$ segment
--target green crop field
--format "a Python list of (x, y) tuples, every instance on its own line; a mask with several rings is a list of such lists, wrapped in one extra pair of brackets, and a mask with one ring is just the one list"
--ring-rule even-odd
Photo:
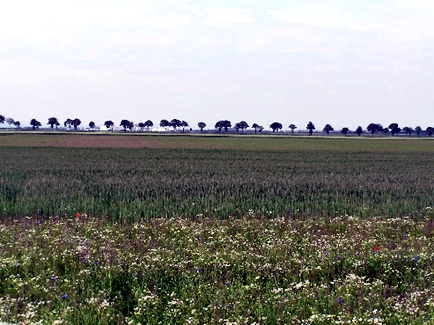
[(0, 135), (0, 320), (16, 323), (70, 324), (434, 324), (433, 251), (434, 141), (427, 139), (316, 138), (283, 136), (187, 136), (87, 134), (11, 134)]

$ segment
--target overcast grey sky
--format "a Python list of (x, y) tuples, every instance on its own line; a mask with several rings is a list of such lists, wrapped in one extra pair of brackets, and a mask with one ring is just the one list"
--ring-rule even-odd
[(128, 119), (137, 123), (150, 119), (157, 125), (161, 119), (184, 119), (194, 127), (202, 120), (212, 129), (217, 120), (228, 119), (234, 123), (243, 120), (268, 126), (274, 121), (280, 121), (285, 127), (295, 122), (302, 130), (310, 119), (320, 129), (328, 122), (337, 128), (367, 126), (371, 121), (385, 125), (396, 122), (403, 126), (434, 125), (434, 1), (430, 0), (306, 0), (302, 1), (252, 0), (168, 0), (164, 1), (142, 0), (15, 0), (2, 3), (0, 13), (0, 114), (28, 124), (32, 117), (46, 124), (49, 117), (56, 116), (62, 124), (66, 118), (80, 118), (85, 126), (92, 120), (98, 125), (109, 119), (118, 125), (121, 119)]

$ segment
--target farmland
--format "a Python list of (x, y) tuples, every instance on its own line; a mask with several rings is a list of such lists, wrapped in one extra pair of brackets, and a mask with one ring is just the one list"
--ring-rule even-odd
[(362, 324), (420, 324), (433, 322), (434, 312), (432, 277), (434, 267), (433, 238), (434, 158), (434, 142), (428, 139), (358, 139), (267, 137), (213, 137), (30, 134), (0, 136), (0, 284), (0, 319), (7, 321), (76, 324), (286, 324), (326, 324), (335, 323)]

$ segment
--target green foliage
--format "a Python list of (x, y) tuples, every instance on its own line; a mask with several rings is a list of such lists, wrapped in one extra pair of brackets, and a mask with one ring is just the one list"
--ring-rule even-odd
[(266, 219), (249, 212), (244, 218), (217, 219), (198, 216), (194, 219), (159, 219), (114, 223), (105, 218), (80, 215), (62, 218), (2, 218), (0, 225), (0, 320), (15, 323), (76, 324), (216, 324), (239, 323), (253, 324), (328, 324), (337, 322), (347, 324), (413, 324), (432, 323), (434, 310), (433, 295), (434, 241), (429, 237), (434, 227), (429, 216), (416, 220), (408, 218), (310, 218), (303, 220), (284, 218)]
[(434, 155), (431, 151), (418, 155), (412, 153), (346, 152), (301, 150), (279, 151), (207, 150), (179, 149), (129, 149), (7, 148), (0, 148), (0, 207), (2, 215), (58, 215), (71, 214), (78, 211), (96, 215), (106, 215), (116, 219), (129, 219), (163, 217), (191, 217), (200, 213), (215, 217), (241, 216), (251, 209), (256, 213), (267, 216), (340, 216), (345, 214), (359, 216), (381, 216), (418, 215), (428, 206), (432, 205), (434, 171), (431, 167)]

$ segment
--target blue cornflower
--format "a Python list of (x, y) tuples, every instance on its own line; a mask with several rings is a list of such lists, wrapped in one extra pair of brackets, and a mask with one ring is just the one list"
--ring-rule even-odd
[(419, 259), (416, 255), (413, 259), (416, 263)]
[(342, 297), (338, 297), (340, 298), (336, 299), (336, 302), (339, 304), (343, 304), (344, 301), (343, 301)]
[(57, 282), (57, 278), (54, 276), (52, 276), (51, 279), (52, 282)]
[(196, 269), (197, 273), (202, 273), (203, 272), (203, 268), (199, 267)]
[(20, 264), (17, 262), (15, 262), (14, 265), (14, 267), (18, 267)]
[(338, 259), (341, 259), (341, 255), (339, 253), (337, 256)]
[(326, 251), (324, 251), (324, 255), (327, 256), (328, 256), (328, 252)]
[(65, 293), (61, 295), (61, 297), (62, 299), (66, 299), (68, 296), (69, 295)]

